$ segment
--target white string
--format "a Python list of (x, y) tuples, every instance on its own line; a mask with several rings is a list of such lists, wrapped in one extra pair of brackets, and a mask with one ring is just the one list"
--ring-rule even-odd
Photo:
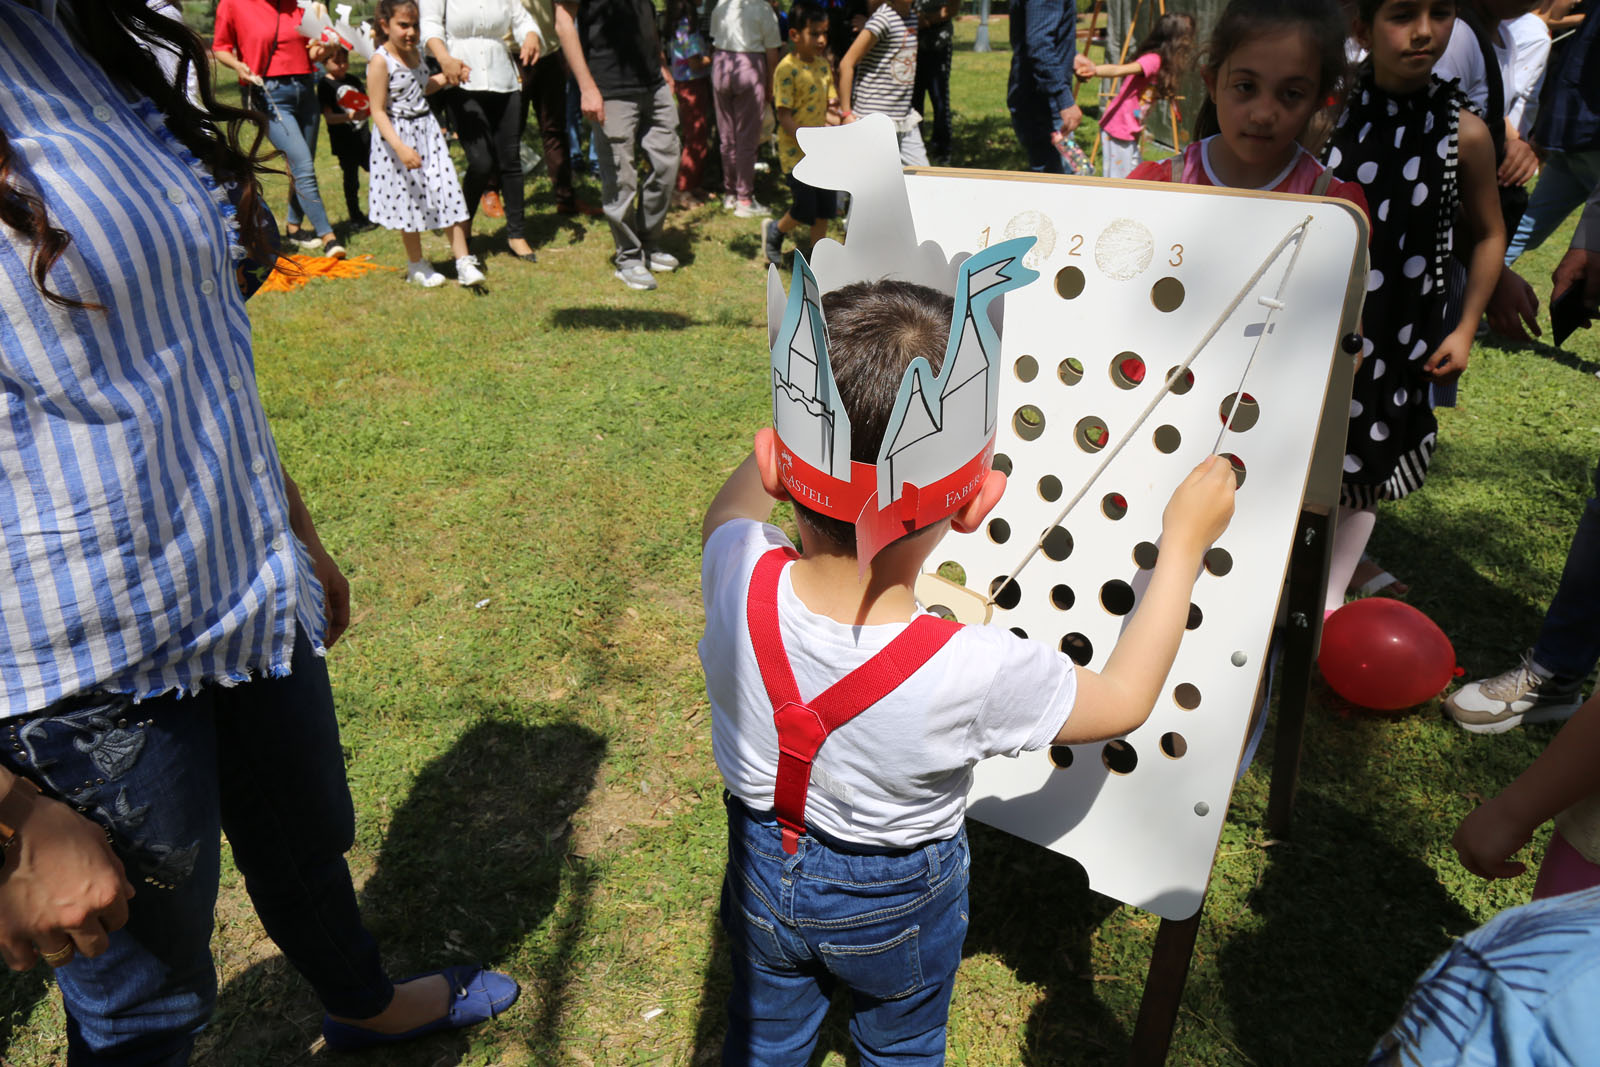
[[(1010, 585), (1042, 548), (1045, 537), (1051, 529), (1058, 527), (1123, 448), (1134, 436), (1157, 405), (1171, 390), (1174, 383), (1184, 376), (1192, 362), (1210, 342), (1291, 242), (1299, 241), (1278, 289), (1279, 298), (1298, 257), (1305, 233), (1313, 217), (1308, 215), (1280, 240), (1220, 314), (1182, 363), (1174, 370), (1138, 416), (1126, 434), (1107, 451), (1098, 465), (1036, 540), (1024, 557), (1003, 581), (996, 583), (985, 598), (986, 605), (995, 604), (998, 593)], [(1264, 328), (1251, 355), (1252, 360), (1267, 332)], [(1231, 423), (1234, 411), (1224, 424), (1224, 433)], [(1275, 309), (1269, 306), (1268, 325)], [(1234, 410), (1239, 406), (1236, 396)]]
[(1261, 297), (1257, 301), (1269, 309), (1234, 393), (1234, 399), (1211, 451), (1213, 455), (1219, 454), (1222, 441), (1233, 428), (1234, 419), (1244, 395), (1244, 385), (1255, 359), (1272, 327), (1274, 315), (1284, 307), (1283, 298), (1287, 284), (1303, 248), (1306, 227), (1303, 222), (1291, 258), (1282, 276), (1276, 293), (1273, 298)]

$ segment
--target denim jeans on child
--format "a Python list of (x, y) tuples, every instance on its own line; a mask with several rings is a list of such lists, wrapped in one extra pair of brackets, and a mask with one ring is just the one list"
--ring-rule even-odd
[(864, 855), (828, 845), (812, 834), (800, 838), (795, 855), (784, 853), (777, 824), (728, 797), (729, 859), (722, 893), (721, 916), (731, 949), (733, 978), (723, 1064), (786, 1065), (808, 1063), (836, 983), (852, 992), (851, 1033), (864, 1066), (944, 1063), (949, 1002), (968, 924), (969, 851), (965, 829), (952, 838), (907, 851)]
[(291, 675), (133, 703), (126, 697), (83, 693), (33, 715), (0, 722), (5, 742), (0, 760), (108, 829), (136, 891), (127, 926), (111, 935), (109, 949), (95, 959), (76, 958), (54, 972), (68, 1009), (69, 1065), (182, 1065), (188, 1062), (195, 1032), (209, 1019), (217, 994), (209, 946), (224, 830), (263, 926), (332, 1012), (357, 1019), (378, 1013), (393, 996), (373, 939), (362, 925), (344, 856), (353, 841), (354, 819), (326, 669), (302, 635), (296, 643)]
[(1600, 465), (1595, 472), (1595, 494), (1586, 501), (1570, 546), (1560, 583), (1547, 612), (1531, 657), (1537, 667), (1565, 681), (1583, 682), (1595, 668), (1600, 656)]
[(263, 89), (268, 119), (267, 134), (273, 146), (283, 152), (293, 185), (286, 221), (291, 226), (299, 225), (303, 214), (318, 236), (332, 232), (332, 227), (321, 199), (315, 176), (314, 156), (321, 111), (316, 92), (316, 76), (305, 75), (266, 78)]

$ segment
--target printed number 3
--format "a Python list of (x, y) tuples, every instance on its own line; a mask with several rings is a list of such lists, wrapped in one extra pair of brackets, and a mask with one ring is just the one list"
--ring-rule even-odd
[(1183, 259), (1183, 244), (1173, 244), (1170, 249), (1174, 257), (1169, 260), (1169, 265), (1176, 267), (1182, 265)]

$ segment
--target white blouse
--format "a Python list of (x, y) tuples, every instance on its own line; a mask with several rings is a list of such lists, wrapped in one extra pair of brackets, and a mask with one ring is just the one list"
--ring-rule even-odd
[(520, 70), (507, 44), (508, 35), (519, 52), (524, 37), (531, 32), (543, 40), (536, 23), (518, 0), (420, 0), (420, 35), (424, 44), (433, 39), (441, 39), (451, 56), (467, 64), (471, 71), (461, 87), (469, 90), (508, 93), (521, 88)]

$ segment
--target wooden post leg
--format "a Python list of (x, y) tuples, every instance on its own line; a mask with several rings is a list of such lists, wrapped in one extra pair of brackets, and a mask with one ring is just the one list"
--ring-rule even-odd
[(1297, 784), (1310, 680), (1322, 624), (1325, 589), (1329, 571), (1333, 525), (1332, 516), (1307, 509), (1301, 512), (1290, 562), (1287, 595), (1288, 623), (1281, 677), (1275, 751), (1265, 826), (1270, 837), (1282, 839), (1288, 835)]
[(1185, 920), (1162, 919), (1154, 945), (1128, 1060), (1130, 1067), (1162, 1067), (1166, 1060), (1198, 932), (1203, 907)]

